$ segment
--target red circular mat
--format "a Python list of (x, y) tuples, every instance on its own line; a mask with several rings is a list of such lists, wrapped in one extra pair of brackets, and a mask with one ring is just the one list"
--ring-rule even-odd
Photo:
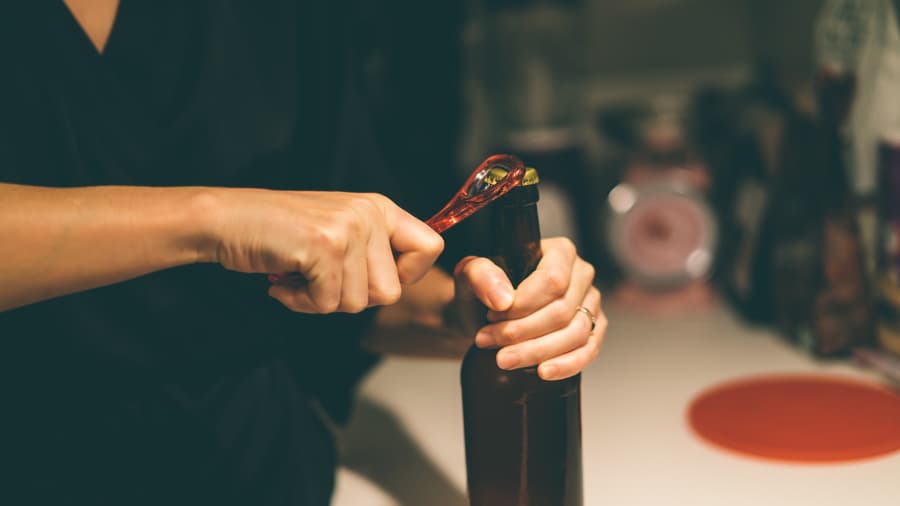
[(702, 438), (718, 446), (744, 454), (776, 460), (800, 462), (837, 462), (878, 456), (900, 449), (900, 395), (880, 386), (840, 377), (813, 375), (774, 375), (748, 378), (727, 383), (708, 390), (693, 401), (689, 409), (689, 420), (692, 427)]

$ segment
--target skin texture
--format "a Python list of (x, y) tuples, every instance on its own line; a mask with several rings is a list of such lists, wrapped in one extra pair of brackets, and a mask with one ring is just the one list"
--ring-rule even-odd
[[(576, 374), (587, 366), (598, 355), (607, 322), (601, 310), (601, 294), (593, 285), (595, 268), (578, 256), (574, 244), (567, 238), (550, 238), (542, 241), (543, 257), (534, 273), (524, 280), (514, 292), (502, 269), (485, 258), (470, 257), (462, 260), (456, 269), (458, 297), (475, 296), (489, 308), (488, 319), (492, 322), (477, 331), (475, 343), (480, 347), (501, 347), (497, 359), (499, 368), (510, 369), (538, 365), (538, 374), (545, 379), (562, 379)], [(591, 331), (591, 321), (584, 313), (576, 311), (579, 306), (587, 308), (596, 317), (596, 327)]]
[(196, 262), (215, 262), (230, 270), (248, 273), (299, 272), (308, 282), (287, 286), (273, 286), (269, 294), (292, 310), (309, 313), (358, 312), (370, 306), (395, 303), (401, 295), (400, 283), (414, 283), (427, 273), (444, 246), (441, 237), (381, 195), (331, 192), (284, 192), (250, 189), (200, 188), (154, 188), (114, 186), (60, 189), (0, 184), (0, 232), (5, 238), (0, 247), (0, 311), (46, 299), (130, 279), (150, 272)]
[[(487, 258), (468, 257), (460, 261), (455, 270), (455, 278), (436, 270), (428, 274), (420, 283), (405, 288), (399, 303), (381, 309), (374, 332), (364, 343), (371, 351), (418, 356), (462, 357), (474, 334), (477, 347), (499, 348), (498, 367), (509, 369), (539, 365), (538, 372), (544, 380), (563, 379), (578, 373), (590, 364), (598, 355), (607, 326), (607, 320), (601, 309), (601, 293), (593, 286), (594, 268), (578, 256), (571, 241), (565, 238), (550, 238), (542, 241), (543, 258), (535, 272), (514, 289), (502, 269)], [(476, 299), (488, 308), (489, 325), (479, 328), (466, 323), (469, 319), (458, 316)], [(596, 316), (596, 325), (592, 332), (589, 317), (576, 310), (581, 305)]]
[[(539, 364), (539, 374), (546, 379), (560, 379), (579, 373), (597, 356), (607, 324), (594, 283), (594, 268), (579, 257), (569, 239), (553, 238), (542, 241), (544, 256), (536, 271), (515, 290), (501, 269), (486, 258), (463, 258), (452, 276), (432, 266), (443, 249), (443, 240), (426, 225), (381, 195), (333, 192), (299, 192), (203, 187), (165, 188), (111, 186), (58, 189), (0, 183), (0, 293), (0, 311), (131, 279), (151, 272), (198, 262), (211, 262), (244, 274), (301, 273), (303, 282), (272, 285), (268, 294), (293, 311), (308, 313), (358, 312), (370, 307), (381, 306), (375, 326), (363, 343), (374, 352), (459, 357), (474, 339), (479, 347), (499, 347), (498, 366), (509, 369)], [(66, 0), (66, 4), (101, 54), (113, 27), (118, 0)], [(489, 324), (480, 329), (466, 324), (458, 309), (477, 299), (488, 308)], [(597, 317), (595, 330), (586, 314), (575, 310), (582, 305)]]
[(103, 52), (112, 30), (119, 5), (119, 0), (64, 0), (64, 2), (80, 25), (99, 53)]

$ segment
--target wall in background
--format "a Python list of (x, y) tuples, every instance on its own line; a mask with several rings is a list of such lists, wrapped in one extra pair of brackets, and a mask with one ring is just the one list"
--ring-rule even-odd
[(824, 0), (632, 0), (624, 2), (611, 2), (607, 0), (587, 0), (586, 9), (591, 20), (591, 52), (595, 72), (599, 75), (609, 75), (676, 72), (688, 69), (704, 69), (749, 64), (759, 58), (766, 58), (781, 66), (806, 71), (811, 57), (813, 20)]
[(591, 21), (591, 60), (597, 77), (623, 75), (668, 73), (689, 69), (729, 66), (750, 61), (753, 53), (751, 31), (749, 25), (750, 11), (745, 0), (668, 0), (629, 2), (612, 2), (601, 0), (590, 0), (586, 5)]
[[(661, 96), (670, 103), (679, 101), (698, 86), (706, 84), (736, 85), (747, 81), (756, 63), (767, 60), (793, 81), (807, 81), (812, 74), (812, 52), (814, 20), (824, 0), (584, 0), (589, 26), (589, 51), (591, 75), (585, 76), (588, 82), (587, 106), (591, 111), (611, 102), (633, 99), (651, 99)], [(469, 111), (462, 152), (463, 163), (473, 164), (485, 150), (478, 140), (485, 138), (490, 127), (489, 106), (479, 94), (477, 82), (470, 80), (467, 89)], [(466, 31), (466, 45), (475, 48), (481, 35), (476, 26)], [(477, 59), (479, 54), (470, 51), (469, 57)], [(469, 0), (476, 5), (483, 0)]]

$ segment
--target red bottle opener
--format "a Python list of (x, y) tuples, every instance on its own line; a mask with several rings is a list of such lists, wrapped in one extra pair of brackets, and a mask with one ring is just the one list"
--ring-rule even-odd
[(489, 204), (515, 187), (521, 185), (525, 172), (524, 164), (517, 157), (510, 155), (493, 155), (482, 162), (457, 192), (443, 208), (425, 222), (438, 233), (442, 233)]
[[(522, 161), (514, 155), (498, 154), (489, 157), (482, 162), (445, 206), (425, 222), (437, 233), (443, 233), (522, 183), (525, 172), (525, 167)], [(288, 274), (269, 274), (269, 281), (273, 283), (295, 283), (304, 281), (300, 274), (290, 273)]]

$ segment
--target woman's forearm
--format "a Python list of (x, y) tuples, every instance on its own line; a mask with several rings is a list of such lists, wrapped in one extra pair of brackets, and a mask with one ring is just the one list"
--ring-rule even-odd
[(204, 188), (157, 188), (112, 186), (73, 188), (48, 188), (0, 183), (0, 311), (79, 291), (123, 281), (155, 271), (204, 260), (203, 253), (210, 242), (208, 212), (211, 200)]
[(94, 187), (59, 189), (0, 184), (0, 311), (61, 295), (119, 282), (155, 271), (195, 262), (214, 262), (229, 270), (245, 273), (300, 273), (308, 283), (272, 285), (268, 294), (294, 311), (311, 313), (358, 312), (371, 305), (391, 304), (399, 297), (401, 284), (419, 280), (433, 264), (444, 244), (437, 233), (382, 195), (361, 193), (271, 190), (248, 188), (202, 188)]

